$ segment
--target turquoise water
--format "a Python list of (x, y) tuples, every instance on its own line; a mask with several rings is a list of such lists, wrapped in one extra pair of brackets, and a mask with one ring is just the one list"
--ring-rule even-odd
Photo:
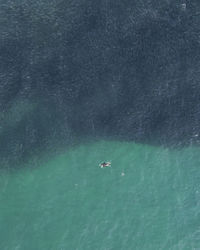
[[(8, 173), (2, 170), (0, 177), (0, 249), (5, 250), (106, 250), (112, 249), (117, 250), (140, 249), (149, 250), (165, 249), (180, 250), (200, 249), (200, 148), (192, 147), (176, 150), (131, 143), (99, 141), (101, 142), (90, 143), (74, 148), (53, 158), (46, 159), (35, 168), (22, 168), (15, 172)], [(112, 161), (112, 167), (102, 169), (97, 165), (104, 160)]]

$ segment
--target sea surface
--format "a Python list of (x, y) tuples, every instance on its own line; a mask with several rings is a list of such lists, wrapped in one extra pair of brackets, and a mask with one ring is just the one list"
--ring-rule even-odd
[[(180, 149), (172, 149), (126, 142), (110, 141), (97, 141), (83, 144), (62, 152), (56, 156), (47, 156), (41, 161), (33, 161), (11, 173), (1, 169), (0, 178), (0, 250), (6, 250), (130, 250), (156, 250), (160, 249), (183, 250), (200, 249), (200, 148), (191, 146)], [(111, 167), (101, 169), (98, 164), (103, 161), (112, 161)]]

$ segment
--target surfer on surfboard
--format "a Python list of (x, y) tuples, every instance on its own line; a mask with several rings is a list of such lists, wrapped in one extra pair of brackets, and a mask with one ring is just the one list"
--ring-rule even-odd
[(102, 168), (107, 167), (111, 167), (111, 162), (104, 162), (102, 163), (101, 163), (98, 165)]

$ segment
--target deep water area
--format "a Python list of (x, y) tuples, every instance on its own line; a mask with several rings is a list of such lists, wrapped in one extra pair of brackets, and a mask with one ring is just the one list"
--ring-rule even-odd
[(200, 88), (199, 84), (200, 70), (200, 44), (199, 40), (200, 30), (200, 2), (196, 0), (190, 1), (164, 0), (160, 1), (154, 0), (131, 1), (111, 0), (81, 0), (66, 1), (62, 0), (48, 1), (31, 0), (11, 1), (0, 0), (0, 153), (1, 161), (5, 164), (21, 162), (42, 151), (54, 151), (55, 147), (64, 147), (72, 144), (80, 138), (89, 137), (97, 138), (101, 137), (159, 145), (189, 145), (199, 142), (200, 122)]

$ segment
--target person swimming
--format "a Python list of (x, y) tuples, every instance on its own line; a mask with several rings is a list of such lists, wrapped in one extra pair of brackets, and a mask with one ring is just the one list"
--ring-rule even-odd
[(98, 165), (102, 168), (107, 167), (111, 167), (111, 162), (104, 162), (102, 163), (101, 163)]

